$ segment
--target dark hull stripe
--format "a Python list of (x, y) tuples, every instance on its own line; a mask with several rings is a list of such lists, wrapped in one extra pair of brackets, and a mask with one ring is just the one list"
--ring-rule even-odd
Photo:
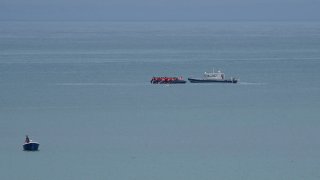
[(223, 80), (214, 80), (198, 79), (188, 78), (188, 80), (192, 83), (237, 83), (237, 82), (236, 78), (235, 80), (231, 79)]

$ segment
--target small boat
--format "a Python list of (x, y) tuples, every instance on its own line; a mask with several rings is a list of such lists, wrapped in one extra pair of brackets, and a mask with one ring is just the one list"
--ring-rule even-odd
[(184, 84), (187, 82), (181, 77), (153, 77), (150, 82), (150, 83), (155, 84)]
[(26, 136), (25, 143), (23, 145), (23, 150), (26, 151), (38, 151), (39, 145), (41, 145), (37, 142), (33, 142), (32, 140), (30, 140), (28, 136)]
[(213, 72), (209, 73), (205, 72), (203, 78), (188, 78), (188, 80), (192, 83), (237, 83), (238, 81), (238, 79), (232, 77), (228, 79), (225, 79), (225, 75), (219, 69), (218, 72), (214, 72), (214, 70), (213, 68)]

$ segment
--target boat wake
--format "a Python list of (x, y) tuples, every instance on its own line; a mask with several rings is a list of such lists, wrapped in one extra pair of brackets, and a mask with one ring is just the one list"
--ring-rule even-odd
[[(73, 83), (53, 83), (49, 85), (60, 86), (124, 86), (128, 87), (139, 86), (148, 86), (151, 84), (147, 82), (141, 83), (107, 83), (79, 83), (75, 82)], [(268, 83), (264, 83), (248, 82), (238, 82), (239, 85), (265, 85)], [(197, 85), (209, 85), (214, 84), (216, 83), (197, 83)], [(167, 86), (169, 84), (162, 84)]]
[(268, 83), (262, 83), (248, 82), (240, 82), (237, 84), (242, 85), (265, 85)]

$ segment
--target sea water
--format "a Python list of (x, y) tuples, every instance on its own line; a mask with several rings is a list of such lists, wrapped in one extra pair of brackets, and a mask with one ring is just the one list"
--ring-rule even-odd
[[(74, 180), (89, 179), (136, 180), (221, 179), (267, 180), (274, 179), (299, 180), (304, 179), (315, 180), (320, 178), (320, 108), (320, 22), (0, 22), (0, 179), (21, 180), (54, 180), (59, 179)], [(153, 85), (149, 82), (153, 76), (164, 76), (201, 77), (204, 71), (209, 72), (214, 69), (224, 71), (227, 77), (241, 78), (238, 84), (203, 84)], [(40, 143), (40, 152), (23, 152), (22, 147), (25, 135)]]

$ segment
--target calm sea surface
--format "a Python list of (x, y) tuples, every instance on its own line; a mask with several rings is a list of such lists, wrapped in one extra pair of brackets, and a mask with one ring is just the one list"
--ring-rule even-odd
[[(251, 180), (303, 180), (320, 180), (320, 22), (0, 22), (0, 179), (15, 180), (85, 180), (89, 179), (132, 180), (232, 180), (236, 179)], [(149, 83), (152, 76), (181, 76), (185, 78), (201, 76), (204, 71), (212, 71), (213, 67), (224, 71), (227, 77), (240, 77), (240, 84), (209, 84), (153, 85)], [(26, 134), (41, 144), (39, 152), (23, 152), (22, 145)]]

